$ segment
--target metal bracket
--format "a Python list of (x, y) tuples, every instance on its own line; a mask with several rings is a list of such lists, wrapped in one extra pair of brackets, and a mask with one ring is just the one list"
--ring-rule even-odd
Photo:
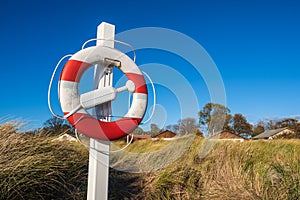
[(121, 61), (114, 59), (108, 58), (104, 58), (104, 62), (108, 64), (108, 67), (114, 67), (114, 66), (118, 68), (122, 67), (121, 66)]

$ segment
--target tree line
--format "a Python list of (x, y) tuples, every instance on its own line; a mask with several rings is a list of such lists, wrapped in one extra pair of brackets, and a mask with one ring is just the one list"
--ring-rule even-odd
[(287, 127), (295, 132), (298, 138), (300, 137), (300, 123), (297, 119), (293, 118), (286, 118), (278, 120), (261, 120), (254, 124), (249, 123), (244, 115), (240, 113), (235, 114), (231, 114), (230, 109), (222, 105), (213, 103), (209, 103), (204, 106), (202, 110), (200, 110), (198, 114), (199, 118), (199, 128), (208, 135), (212, 135), (219, 132), (224, 131), (229, 131), (242, 136), (250, 138), (255, 136), (265, 131), (265, 130), (269, 130)]
[[(286, 118), (279, 120), (261, 120), (254, 124), (250, 123), (242, 113), (231, 114), (230, 109), (223, 105), (214, 103), (207, 103), (198, 113), (198, 119), (192, 118), (190, 117), (178, 120), (179, 121), (175, 124), (168, 125), (161, 129), (157, 124), (150, 124), (150, 130), (146, 131), (139, 127), (138, 127), (132, 132), (137, 135), (146, 134), (153, 136), (164, 130), (169, 130), (177, 134), (185, 135), (183, 134), (195, 133), (204, 136), (211, 136), (219, 133), (223, 131), (229, 131), (241, 136), (249, 138), (253, 137), (267, 130), (287, 127), (294, 131), (299, 139), (300, 137), (300, 122), (294, 118)], [(45, 121), (42, 128), (27, 133), (32, 134), (41, 134), (47, 136), (52, 136), (67, 133), (74, 136), (74, 128), (65, 120), (64, 120), (53, 117)]]
[(229, 131), (238, 135), (249, 138), (253, 137), (267, 130), (269, 130), (287, 127), (295, 132), (298, 138), (300, 138), (300, 123), (297, 119), (293, 118), (286, 118), (278, 120), (261, 120), (254, 124), (251, 124), (244, 115), (240, 113), (232, 114), (229, 108), (223, 105), (214, 103), (207, 103), (198, 113), (198, 119), (192, 118), (186, 118), (179, 120), (176, 124), (168, 125), (162, 130), (159, 129), (156, 124), (151, 124), (151, 129), (146, 132), (139, 128), (134, 132), (137, 134), (149, 134), (154, 135), (161, 131), (165, 130), (169, 130), (178, 134), (182, 134), (195, 133), (206, 136), (210, 136), (215, 135), (223, 131)]

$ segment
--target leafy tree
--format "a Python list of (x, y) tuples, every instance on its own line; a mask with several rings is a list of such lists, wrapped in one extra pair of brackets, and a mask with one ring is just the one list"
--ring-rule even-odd
[[(229, 115), (230, 111), (228, 108), (223, 105), (212, 103), (207, 103), (203, 108), (198, 114), (199, 115), (199, 119), (200, 129), (205, 133), (210, 136), (216, 134), (220, 132), (224, 129), (224, 125), (228, 128), (230, 120), (229, 119), (230, 117), (226, 115)], [(228, 125), (225, 124), (227, 118)]]
[(241, 134), (250, 135), (248, 136), (252, 135), (252, 126), (242, 114), (235, 114), (233, 117), (233, 129), (234, 133), (241, 135)]
[(233, 126), (232, 128), (233, 124), (233, 116), (230, 114), (226, 114), (225, 121), (224, 125), (223, 130), (233, 132)]
[(278, 128), (282, 128), (287, 127), (293, 130), (297, 131), (299, 122), (298, 121), (297, 119), (291, 118), (286, 118), (281, 121), (277, 122), (276, 122), (275, 126)]
[(48, 136), (52, 136), (59, 135), (65, 132), (66, 133), (67, 133), (74, 136), (74, 130), (72, 126), (65, 120), (59, 118), (53, 117), (43, 123), (43, 128), (41, 132), (45, 135)]
[(264, 126), (259, 124), (258, 124), (254, 126), (252, 136), (253, 137), (260, 134), (265, 131)]
[(276, 122), (276, 128), (282, 128), (286, 127), (294, 131), (295, 131), (296, 134), (299, 138), (300, 134), (300, 123), (297, 119), (291, 118), (286, 118), (278, 122)]

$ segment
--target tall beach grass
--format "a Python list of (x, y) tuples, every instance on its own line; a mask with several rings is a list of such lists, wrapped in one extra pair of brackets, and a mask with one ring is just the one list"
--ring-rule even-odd
[[(181, 157), (175, 160), (169, 165), (156, 171), (133, 174), (110, 169), (109, 199), (210, 199), (277, 200), (297, 200), (300, 196), (300, 140), (251, 141), (242, 143), (238, 142), (223, 141), (215, 142), (211, 149), (204, 157), (201, 151), (203, 145), (207, 144), (207, 140), (197, 136)], [(86, 199), (88, 164), (88, 150), (78, 142), (58, 141), (53, 137), (45, 137), (40, 134), (30, 135), (23, 133), (16, 133), (18, 126), (13, 121), (0, 125), (0, 200), (8, 199), (12, 200), (27, 199)], [(134, 142), (125, 151), (136, 153), (154, 152), (167, 147), (172, 144), (170, 151), (176, 151), (176, 146), (169, 141), (157, 141), (146, 140)], [(129, 162), (128, 157), (124, 156), (111, 159)], [(166, 155), (159, 155), (159, 163), (163, 160), (163, 156), (172, 156), (171, 152)], [(114, 144), (121, 147), (126, 143), (118, 141)], [(141, 163), (145, 157), (141, 157)]]

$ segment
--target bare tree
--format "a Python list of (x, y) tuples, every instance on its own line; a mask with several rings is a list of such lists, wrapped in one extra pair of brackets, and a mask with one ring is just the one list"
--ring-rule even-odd
[(179, 133), (182, 134), (196, 133), (196, 130), (197, 132), (199, 126), (196, 122), (196, 119), (192, 118), (186, 118), (178, 121), (179, 129)]
[(154, 136), (158, 134), (161, 130), (158, 126), (157, 124), (151, 124), (150, 127), (151, 129), (149, 134), (152, 136)]

